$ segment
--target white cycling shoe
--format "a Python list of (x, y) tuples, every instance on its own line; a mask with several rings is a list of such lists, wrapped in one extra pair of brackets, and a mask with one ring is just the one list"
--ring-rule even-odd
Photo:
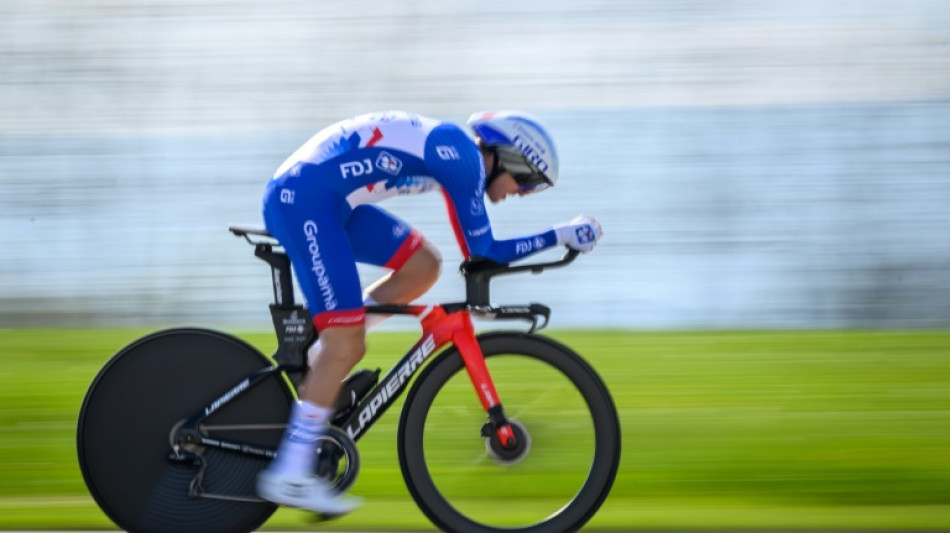
[(362, 503), (360, 499), (336, 493), (326, 481), (314, 475), (304, 474), (275, 474), (265, 470), (259, 473), (257, 481), (257, 491), (259, 496), (269, 501), (282, 505), (311, 511), (317, 513), (333, 515), (340, 515), (348, 513), (356, 509)]

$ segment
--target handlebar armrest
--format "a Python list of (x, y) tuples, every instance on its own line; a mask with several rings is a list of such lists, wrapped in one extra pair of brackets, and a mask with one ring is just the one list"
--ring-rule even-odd
[(513, 266), (496, 262), (483, 258), (474, 258), (464, 261), (460, 267), (460, 272), (466, 279), (466, 302), (472, 306), (490, 306), (490, 279), (495, 276), (529, 271), (536, 274), (541, 272), (547, 268), (552, 268), (564, 266), (574, 261), (580, 253), (576, 250), (568, 248), (566, 254), (560, 259), (552, 262), (528, 264)]

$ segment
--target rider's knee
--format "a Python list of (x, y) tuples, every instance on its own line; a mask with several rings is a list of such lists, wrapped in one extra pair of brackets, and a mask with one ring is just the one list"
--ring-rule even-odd
[(442, 258), (440, 253), (437, 248), (428, 241), (425, 241), (421, 247), (417, 250), (403, 268), (404, 273), (411, 276), (421, 284), (430, 286), (437, 281), (441, 272), (442, 262)]
[(364, 357), (367, 350), (365, 338), (365, 328), (362, 324), (357, 326), (337, 327), (330, 327), (320, 331), (320, 344), (312, 346), (311, 350), (319, 350), (319, 354), (311, 354), (335, 359), (355, 365)]
[(350, 340), (348, 347), (347, 359), (354, 365), (362, 360), (367, 351), (367, 347), (365, 337), (365, 330), (357, 337), (355, 337)]

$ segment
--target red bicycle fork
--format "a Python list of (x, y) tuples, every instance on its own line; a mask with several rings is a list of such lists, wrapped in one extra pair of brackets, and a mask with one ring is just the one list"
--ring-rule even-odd
[(510, 449), (518, 443), (515, 434), (505, 415), (501, 402), (475, 335), (474, 328), (469, 311), (455, 311), (448, 314), (441, 305), (431, 307), (419, 307), (413, 311), (420, 319), (424, 334), (431, 334), (438, 349), (452, 342), (458, 349), (478, 398), (493, 424), (497, 436), (503, 448)]

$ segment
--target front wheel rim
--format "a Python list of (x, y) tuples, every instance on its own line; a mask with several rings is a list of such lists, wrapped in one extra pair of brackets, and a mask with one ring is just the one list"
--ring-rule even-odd
[[(471, 385), (459, 361), (447, 362), (441, 357), (432, 364), (432, 376), (415, 387), (409, 397), (400, 430), (400, 458), (411, 493), (429, 518), (443, 530), (483, 532), (510, 531), (574, 531), (589, 519), (605, 498), (614, 477), (619, 459), (619, 428), (611, 399), (596, 374), (570, 350), (531, 337), (513, 345), (510, 339), (483, 342), (483, 351), (507, 413), (532, 429), (533, 449), (525, 461), (501, 472), (481, 444), (480, 457), (464, 455), (474, 449), (467, 444), (468, 420), (485, 416), (480, 406), (472, 407)], [(524, 376), (517, 364), (505, 370), (498, 362), (514, 358), (526, 360), (535, 369), (546, 367), (546, 375)], [(576, 410), (580, 402), (584, 416), (564, 416), (572, 404)], [(552, 456), (551, 450), (573, 450), (574, 457)], [(547, 386), (548, 398), (540, 397), (532, 384)], [(437, 428), (447, 420), (460, 425), (456, 428)], [(468, 405), (469, 414), (459, 410), (459, 404)], [(528, 352), (518, 355), (504, 353), (514, 351)], [(516, 376), (511, 386), (508, 374)], [(536, 403), (524, 403), (525, 397)], [(587, 463), (576, 459), (588, 457)], [(549, 386), (556, 381), (560, 386)]]

